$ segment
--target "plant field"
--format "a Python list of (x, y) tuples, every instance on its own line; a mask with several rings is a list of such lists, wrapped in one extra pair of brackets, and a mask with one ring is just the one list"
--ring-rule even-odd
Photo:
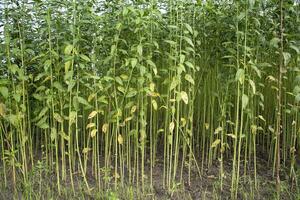
[(56, 0), (1, 0), (0, 8), (0, 199), (300, 199), (300, 2), (295, 0)]

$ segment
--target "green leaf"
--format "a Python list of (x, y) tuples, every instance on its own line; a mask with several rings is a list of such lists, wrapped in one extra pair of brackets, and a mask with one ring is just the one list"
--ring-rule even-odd
[(14, 75), (19, 69), (19, 67), (15, 64), (13, 64), (9, 66), (8, 68)]
[[(143, 76), (145, 75), (143, 74), (145, 74), (147, 69), (146, 68), (145, 66), (141, 65), (139, 67), (140, 75)], [(142, 84), (144, 82), (144, 78), (142, 78), (140, 77), (138, 81), (139, 82)]]
[(156, 101), (153, 99), (152, 101), (152, 105), (154, 110), (157, 110), (158, 106)]
[(114, 55), (114, 54), (116, 50), (116, 45), (113, 44), (111, 47), (111, 50), (110, 55)]
[(0, 116), (5, 116), (6, 114), (6, 108), (5, 104), (1, 103), (0, 104)]
[(296, 85), (293, 90), (293, 94), (296, 95), (300, 94), (300, 86)]
[(297, 94), (295, 98), (295, 102), (298, 103), (300, 102), (300, 94)]
[(153, 67), (152, 69), (155, 76), (156, 76), (158, 72), (156, 67)]
[(179, 75), (183, 73), (181, 72), (186, 72), (184, 65), (181, 63), (180, 62), (177, 68), (177, 71)]
[(65, 61), (65, 72), (66, 74), (69, 70), (71, 65), (71, 61), (67, 61), (66, 63)]
[(48, 111), (48, 107), (44, 107), (40, 112), (37, 118), (39, 119), (43, 117), (47, 112)]
[(253, 80), (249, 79), (249, 84), (251, 85), (253, 94), (257, 93), (256, 92), (256, 88), (255, 84)]
[(39, 128), (44, 129), (48, 129), (49, 128), (49, 124), (45, 122), (43, 123), (38, 125)]
[(234, 139), (236, 139), (236, 136), (235, 135), (231, 133), (232, 134), (225, 134), (228, 136)]
[(169, 134), (168, 137), (168, 144), (170, 144), (171, 145), (173, 141), (173, 138), (171, 134)]
[(63, 118), (57, 113), (55, 113), (54, 112), (53, 117), (57, 122), (62, 123), (63, 122)]
[(64, 54), (69, 55), (70, 55), (73, 49), (73, 45), (69, 44), (65, 47), (64, 52)]
[(98, 129), (93, 129), (90, 134), (90, 135), (92, 138), (96, 136), (97, 130)]
[[(35, 93), (31, 95), (33, 96), (33, 97), (38, 100), (41, 101), (43, 100), (43, 96), (39, 94)], [(20, 100), (20, 97), (17, 98)], [(16, 97), (15, 99), (17, 99)]]
[(47, 121), (48, 120), (48, 116), (45, 116), (37, 122), (36, 125), (37, 126), (42, 129), (48, 129), (49, 127), (49, 125)]
[(259, 78), (261, 78), (261, 71), (256, 67), (258, 66), (252, 65), (251, 64), (251, 68), (255, 71)]
[(89, 114), (88, 119), (90, 119), (94, 118), (97, 114), (99, 112), (95, 111), (93, 111)]
[(253, 8), (255, 4), (255, 0), (249, 0), (249, 8), (252, 9)]
[(66, 134), (64, 131), (60, 131), (59, 134), (61, 137), (67, 141), (71, 140), (69, 139), (71, 138), (67, 135)]
[(194, 85), (195, 84), (194, 80), (191, 75), (187, 74), (185, 75), (185, 79), (189, 82)]
[(74, 123), (77, 115), (77, 112), (73, 111), (72, 110), (69, 114), (69, 121), (72, 123), (70, 124)]
[(86, 99), (83, 98), (79, 96), (77, 98), (78, 102), (82, 104), (87, 106), (91, 106)]
[(242, 97), (242, 109), (245, 109), (248, 104), (249, 100), (248, 96), (245, 94), (243, 94)]
[(296, 76), (294, 82), (296, 84), (300, 85), (300, 74)]
[(121, 85), (123, 85), (123, 83), (122, 79), (118, 76), (116, 77), (115, 78), (116, 82)]
[(221, 141), (220, 139), (217, 139), (212, 143), (211, 148), (213, 148), (217, 147), (218, 143), (219, 145)]
[(176, 77), (175, 76), (172, 80), (172, 81), (170, 85), (170, 90), (173, 90), (175, 87), (176, 89), (176, 87), (179, 83), (180, 82), (178, 78)]
[(168, 25), (167, 27), (171, 29), (177, 30), (176, 29), (178, 30), (178, 26), (174, 25)]
[(53, 83), (53, 86), (61, 92), (65, 91), (64, 90), (63, 86), (58, 82), (57, 81)]
[(89, 129), (95, 127), (97, 125), (94, 123), (89, 123), (86, 127), (86, 129)]
[(134, 68), (137, 64), (137, 59), (136, 58), (132, 58), (131, 61), (131, 66)]
[(186, 23), (184, 24), (188, 31), (192, 34), (193, 34), (193, 32), (192, 27), (188, 24)]
[(183, 38), (187, 43), (193, 47), (194, 47), (194, 45), (191, 39), (187, 37), (184, 36)]
[(125, 88), (121, 86), (118, 86), (117, 88), (121, 93), (125, 94)]
[(8, 88), (6, 87), (0, 87), (0, 92), (1, 94), (5, 99), (8, 98), (9, 94)]
[(56, 128), (51, 128), (51, 132), (50, 137), (51, 141), (54, 141), (57, 137), (57, 132)]
[(119, 134), (117, 140), (120, 145), (122, 145), (124, 141), (124, 140), (121, 134)]
[(293, 45), (290, 45), (290, 48), (296, 51), (297, 54), (300, 54), (300, 50), (297, 46)]
[(147, 64), (153, 67), (156, 67), (155, 63), (153, 61), (149, 60), (145, 61), (147, 62)]
[(78, 55), (84, 60), (88, 62), (90, 62), (91, 61), (89, 57), (83, 54)]
[(241, 69), (241, 68), (237, 70), (235, 80), (240, 82), (240, 84), (243, 84), (245, 76), (244, 71), (244, 69)]
[(223, 128), (221, 127), (217, 127), (214, 132), (214, 134), (217, 134), (223, 131)]
[(100, 96), (98, 99), (99, 102), (106, 104), (108, 104), (108, 102), (106, 98), (106, 96)]
[(91, 150), (93, 149), (87, 147), (83, 149), (82, 152), (84, 154), (86, 154)]
[(268, 128), (270, 131), (270, 132), (274, 133), (275, 132), (274, 128), (270, 125), (269, 124)]
[(180, 92), (181, 98), (184, 102), (186, 104), (188, 104), (188, 96), (186, 92), (184, 91), (182, 91)]
[(137, 92), (136, 90), (130, 90), (126, 95), (127, 99), (128, 98), (136, 96)]
[(142, 57), (143, 52), (143, 48), (141, 44), (140, 43), (137, 47), (137, 51), (140, 57), (141, 55)]
[(102, 132), (105, 133), (107, 133), (108, 132), (109, 124), (105, 123), (106, 124), (103, 124), (102, 128)]
[(187, 61), (184, 63), (190, 68), (194, 70), (195, 70), (194, 66), (191, 62)]
[(265, 118), (261, 115), (259, 115), (258, 118), (265, 122), (266, 122)]
[(242, 12), (238, 15), (240, 16), (237, 16), (238, 21), (242, 20), (245, 16), (245, 12)]
[(8, 118), (8, 120), (12, 125), (17, 126), (17, 125), (19, 121), (19, 117), (17, 115), (12, 114), (8, 115), (7, 120)]
[(171, 40), (165, 40), (163, 41), (171, 45), (176, 45), (177, 43)]
[(274, 38), (270, 41), (270, 45), (273, 47), (278, 48), (279, 47), (278, 44), (280, 41), (280, 39), (276, 37)]
[(175, 127), (175, 123), (172, 121), (169, 125), (169, 132), (172, 133), (173, 132)]
[(51, 60), (49, 59), (45, 61), (44, 66), (44, 70), (47, 71), (51, 65)]
[(285, 67), (286, 66), (286, 64), (287, 66), (290, 61), (291, 57), (290, 53), (286, 52), (283, 52), (284, 62)]
[(154, 62), (150, 60), (145, 61), (147, 62), (147, 64), (151, 66), (153, 71), (154, 75), (157, 75), (157, 68)]
[(185, 60), (185, 55), (184, 54), (180, 54), (179, 59), (180, 57), (180, 63), (182, 64)]

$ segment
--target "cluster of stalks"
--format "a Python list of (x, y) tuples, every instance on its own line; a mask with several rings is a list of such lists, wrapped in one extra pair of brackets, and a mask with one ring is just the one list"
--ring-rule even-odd
[[(11, 179), (16, 185), (18, 174), (22, 176), (22, 181), (28, 184), (30, 170), (42, 158), (51, 171), (55, 172), (58, 193), (63, 182), (69, 180), (74, 191), (74, 174), (80, 173), (88, 190), (92, 189), (88, 177), (94, 176), (98, 189), (123, 186), (129, 183), (144, 191), (147, 186), (154, 187), (153, 170), (160, 159), (163, 163), (162, 185), (170, 191), (180, 183), (184, 184), (184, 173), (188, 173), (187, 184), (191, 184), (192, 170), (200, 175), (215, 162), (219, 163), (220, 192), (223, 190), (225, 175), (224, 162), (232, 162), (231, 185), (231, 198), (237, 198), (241, 178), (253, 180), (256, 190), (258, 186), (257, 173), (257, 156), (259, 152), (265, 155), (277, 184), (277, 191), (280, 196), (280, 174), (282, 168), (289, 168), (289, 178), (297, 188), (296, 165), (300, 147), (300, 64), (299, 4), (295, 1), (247, 1), (182, 1), (178, 0), (160, 1), (112, 1), (88, 0), (58, 1), (54, 0), (26, 1), (7, 1), (1, 2), (0, 73), (0, 139), (1, 167), (5, 184)], [(248, 173), (249, 169), (254, 169), (254, 173)]]

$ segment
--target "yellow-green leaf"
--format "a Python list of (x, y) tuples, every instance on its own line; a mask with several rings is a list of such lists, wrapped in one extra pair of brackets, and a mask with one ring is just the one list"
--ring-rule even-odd
[(158, 106), (156, 101), (153, 99), (152, 101), (152, 105), (154, 110), (157, 110)]
[(7, 98), (9, 95), (9, 91), (7, 87), (0, 87), (0, 92), (4, 98)]
[(96, 116), (98, 112), (97, 111), (93, 111), (89, 114), (88, 119), (90, 119)]
[(259, 115), (258, 118), (265, 122), (266, 122), (266, 121), (262, 115)]
[(118, 142), (121, 146), (122, 145), (124, 140), (123, 139), (122, 135), (120, 133), (118, 136)]
[(6, 109), (5, 104), (1, 103), (0, 103), (0, 116), (3, 116), (3, 118), (6, 114)]
[(69, 70), (71, 65), (71, 61), (67, 61), (66, 63), (65, 61), (65, 72), (66, 74)]
[(151, 92), (154, 92), (155, 86), (155, 84), (154, 83), (150, 83), (149, 87)]
[(187, 74), (185, 75), (185, 79), (189, 82), (194, 85), (195, 84), (194, 80), (191, 75)]
[(185, 26), (190, 33), (193, 34), (193, 32), (192, 28), (189, 24), (185, 23)]
[(245, 94), (243, 94), (242, 97), (242, 109), (245, 109), (248, 104), (249, 100), (248, 96)]
[(89, 123), (86, 127), (86, 129), (88, 129), (96, 126), (96, 124), (94, 123)]
[(131, 113), (134, 113), (136, 111), (137, 107), (135, 106), (134, 105), (131, 109)]
[(57, 136), (57, 132), (56, 128), (51, 128), (51, 132), (50, 137), (51, 141), (54, 141), (55, 140)]
[(128, 122), (128, 121), (132, 120), (132, 117), (128, 117), (126, 118), (125, 118), (124, 122)]
[(205, 124), (205, 129), (208, 130), (209, 128), (209, 123), (205, 123), (204, 126)]
[(173, 139), (172, 135), (169, 134), (168, 137), (168, 143), (171, 145), (173, 141)]
[(241, 85), (242, 84), (243, 84), (245, 76), (245, 72), (244, 69), (238, 69), (236, 73), (236, 78), (235, 76), (236, 81), (239, 81)]
[(104, 124), (103, 124), (102, 128), (102, 132), (105, 133), (107, 133), (108, 129), (108, 124), (106, 123)]
[(94, 99), (96, 95), (95, 93), (91, 94), (90, 94), (88, 98), (88, 102), (91, 102), (93, 98)]
[(69, 44), (65, 47), (64, 52), (66, 55), (70, 55), (73, 49), (73, 45)]
[(183, 103), (188, 104), (188, 96), (186, 92), (185, 91), (181, 91), (180, 95), (181, 93), (181, 99), (185, 102)]
[(88, 62), (90, 62), (91, 61), (89, 57), (83, 54), (80, 54), (80, 57), (84, 60)]
[(236, 139), (236, 136), (234, 134), (231, 133), (229, 134), (226, 135), (232, 138), (235, 139)]
[(88, 152), (92, 149), (87, 147), (83, 149), (82, 152), (84, 154), (88, 153)]
[(97, 130), (98, 129), (94, 129), (90, 132), (92, 133), (90, 134), (92, 138), (96, 136)]
[(175, 127), (175, 123), (172, 121), (169, 125), (169, 129), (170, 133), (172, 133)]
[(219, 128), (216, 128), (214, 133), (217, 134), (223, 130), (223, 128), (221, 127), (217, 127)]
[(219, 143), (220, 145), (221, 140), (219, 139), (216, 140), (212, 143), (211, 148), (215, 148)]
[(249, 83), (252, 88), (253, 95), (254, 94), (256, 94), (256, 88), (255, 84), (253, 80), (249, 79)]
[(63, 119), (58, 113), (54, 113), (53, 118), (54, 116), (54, 118), (57, 122), (62, 123), (63, 121)]

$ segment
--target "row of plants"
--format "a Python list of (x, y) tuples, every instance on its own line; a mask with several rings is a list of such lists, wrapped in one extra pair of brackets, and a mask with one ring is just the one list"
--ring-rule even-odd
[[(247, 177), (254, 181), (256, 189), (260, 186), (257, 177), (257, 157), (262, 156), (267, 160), (276, 180), (277, 190), (280, 196), (280, 184), (281, 170), (288, 169), (292, 187), (299, 188), (297, 181), (297, 162), (300, 146), (299, 109), (300, 93), (299, 44), (299, 3), (295, 1), (182, 1), (178, 0), (162, 1), (119, 1), (81, 0), (65, 1), (47, 0), (29, 1), (5, 1), (1, 4), (2, 18), (1, 22), (0, 115), (1, 167), (3, 171), (5, 184), (11, 179), (16, 185), (18, 174), (22, 175), (22, 182), (29, 183), (29, 170), (43, 158), (51, 171), (55, 172), (57, 189), (60, 194), (62, 182), (69, 180), (74, 191), (74, 174), (80, 173), (87, 189), (91, 191), (90, 177), (95, 178), (98, 189), (123, 186), (129, 183), (144, 191), (147, 186), (153, 187), (153, 169), (160, 159), (163, 163), (162, 185), (169, 190), (184, 182), (184, 172), (188, 173), (188, 185), (194, 169), (201, 178), (204, 170), (217, 162), (219, 166), (220, 191), (223, 191), (225, 177), (224, 162), (232, 162), (231, 185), (231, 198), (237, 199), (240, 180)], [(253, 174), (248, 169), (255, 169)]]

